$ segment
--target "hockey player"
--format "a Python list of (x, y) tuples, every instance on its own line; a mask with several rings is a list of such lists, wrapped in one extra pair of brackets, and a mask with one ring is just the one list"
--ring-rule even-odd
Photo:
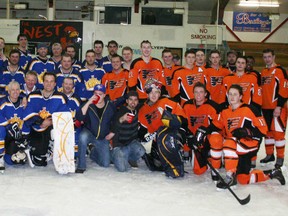
[(227, 189), (227, 184), (231, 187), (237, 186), (237, 181), (241, 184), (248, 184), (265, 181), (269, 179), (277, 179), (283, 186), (285, 183), (285, 179), (280, 168), (265, 171), (254, 169), (251, 170), (251, 158), (256, 154), (253, 152), (257, 151), (260, 143), (261, 137), (265, 135), (267, 131), (267, 126), (263, 117), (258, 110), (251, 106), (241, 102), (243, 95), (242, 87), (236, 84), (232, 84), (228, 91), (229, 107), (221, 112), (219, 117), (219, 121), (214, 121), (208, 128), (202, 127), (196, 133), (196, 138), (199, 138), (196, 143), (201, 144), (205, 133), (210, 133), (211, 131), (224, 130), (224, 138), (223, 149), (226, 173), (225, 182), (219, 181), (216, 186), (218, 190)]
[(32, 60), (32, 56), (27, 48), (28, 47), (28, 43), (27, 36), (25, 34), (21, 33), (17, 36), (17, 40), (19, 45), (17, 49), (20, 51), (21, 55), (19, 64), (25, 72), (26, 71), (28, 70), (28, 66)]
[(97, 84), (101, 84), (102, 78), (104, 76), (105, 72), (102, 68), (97, 68), (97, 65), (95, 65), (95, 54), (94, 50), (91, 49), (86, 51), (86, 53), (85, 58), (86, 62), (83, 68), (80, 69), (80, 73), (82, 77), (83, 80), (82, 85), (82, 92), (79, 92), (78, 95), (81, 99), (82, 101), (86, 101), (90, 99), (93, 96), (94, 92), (94, 88)]
[(235, 72), (225, 77), (223, 81), (223, 87), (224, 85), (226, 96), (228, 91), (228, 90), (232, 84), (238, 84), (242, 87), (243, 93), (242, 101), (247, 104), (250, 104), (254, 106), (260, 111), (261, 111), (262, 99), (262, 90), (260, 86), (258, 84), (258, 80), (256, 75), (248, 72), (246, 72), (247, 59), (243, 56), (239, 56), (236, 60), (236, 67)]
[(50, 60), (52, 60), (53, 61), (55, 65), (55, 69), (57, 70), (61, 63), (62, 55), (62, 45), (59, 43), (53, 43), (52, 48), (52, 57), (51, 55)]
[(39, 55), (34, 58), (33, 58), (29, 65), (28, 70), (33, 70), (37, 72), (38, 76), (38, 81), (36, 85), (38, 89), (43, 89), (43, 77), (46, 71), (47, 72), (54, 72), (55, 68), (55, 65), (53, 61), (49, 60), (47, 56), (48, 52), (48, 45), (45, 43), (39, 43), (37, 46), (37, 50), (38, 54)]
[[(188, 120), (188, 126), (189, 132), (187, 137), (188, 141), (188, 145), (193, 149), (194, 148), (193, 144), (194, 141), (191, 135), (195, 135), (198, 128), (202, 126), (207, 127), (215, 120), (217, 120), (218, 115), (220, 111), (218, 104), (211, 100), (206, 99), (207, 95), (207, 91), (205, 85), (199, 82), (194, 85), (193, 93), (195, 98), (184, 103), (183, 108)], [(199, 149), (194, 151), (193, 162), (194, 166), (193, 170), (195, 174), (199, 175), (204, 173), (207, 169), (206, 162), (208, 158), (208, 154), (210, 151), (210, 157), (209, 159), (212, 165), (216, 170), (220, 169), (221, 165), (222, 153), (223, 139), (222, 135), (217, 132), (211, 133), (213, 134), (208, 135), (206, 140)], [(219, 179), (217, 175), (212, 172), (212, 180), (217, 182)]]
[(123, 61), (123, 65), (122, 67), (127, 70), (128, 70), (129, 72), (130, 68), (133, 58), (133, 51), (131, 47), (127, 46), (125, 47), (123, 47), (122, 52)]
[(37, 73), (34, 71), (28, 71), (25, 76), (25, 83), (22, 87), (22, 91), (24, 94), (24, 95), (28, 96), (29, 94), (37, 89), (36, 85), (37, 81)]
[[(178, 92), (179, 91), (175, 91), (175, 86), (177, 85), (177, 81), (175, 80), (172, 80), (172, 75), (175, 70), (179, 68), (180, 68), (180, 66), (176, 66), (173, 61), (173, 57), (172, 52), (170, 49), (164, 49), (162, 52), (162, 57), (164, 65), (163, 66), (164, 78), (165, 82), (162, 84), (165, 85), (165, 88), (171, 98), (174, 98)], [(171, 82), (173, 81), (173, 83)], [(176, 84), (175, 82), (176, 81)]]
[(210, 99), (214, 101), (219, 104), (221, 104), (225, 102), (226, 95), (224, 94), (227, 92), (224, 92), (222, 86), (224, 77), (230, 74), (230, 71), (226, 68), (222, 67), (220, 63), (221, 61), (221, 56), (219, 51), (217, 50), (212, 50), (210, 53), (209, 59), (210, 63), (208, 67), (207, 65), (204, 73), (206, 81), (206, 86), (207, 90), (209, 93)]
[(162, 83), (164, 82), (164, 78), (162, 72), (163, 68), (162, 64), (160, 60), (151, 56), (152, 49), (151, 42), (147, 40), (145, 40), (141, 42), (140, 47), (142, 54), (142, 56), (133, 60), (130, 70), (128, 84), (130, 90), (135, 90), (138, 92), (139, 96), (139, 100), (140, 104), (144, 103), (147, 98), (147, 95), (144, 89), (145, 84), (147, 80), (152, 78), (158, 80)]
[(79, 111), (81, 103), (81, 101), (79, 97), (74, 93), (74, 79), (71, 77), (65, 77), (62, 84), (63, 93), (67, 96), (67, 105), (71, 112), (74, 123), (75, 135), (75, 155), (77, 158), (78, 154), (78, 149), (79, 135), (81, 131), (81, 122), (77, 121), (76, 120), (76, 112)]
[(73, 67), (72, 66), (72, 59), (70, 55), (66, 54), (65, 53), (62, 57), (61, 64), (55, 72), (57, 78), (56, 81), (56, 87), (57, 91), (62, 92), (63, 92), (62, 85), (63, 81), (65, 77), (71, 77), (74, 81), (74, 86), (73, 93), (74, 91), (77, 95), (82, 89), (82, 77), (78, 70)]
[(231, 50), (227, 52), (227, 61), (226, 65), (223, 66), (227, 68), (232, 72), (235, 72), (236, 68), (236, 60), (238, 56), (238, 54), (235, 50)]
[(109, 97), (110, 100), (115, 103), (116, 107), (117, 107), (125, 103), (125, 95), (127, 91), (128, 76), (129, 72), (128, 70), (122, 68), (121, 63), (121, 58), (120, 56), (116, 54), (111, 57), (111, 61), (113, 70), (112, 69), (111, 73), (107, 73), (103, 76), (102, 80), (102, 84), (106, 87), (106, 93)]
[(104, 57), (103, 58), (103, 62), (102, 67), (106, 73), (108, 73), (112, 71), (111, 57), (116, 54), (117, 54), (118, 48), (119, 47), (117, 42), (114, 40), (110, 40), (112, 41), (109, 41), (107, 46), (108, 50), (108, 55)]
[[(0, 109), (1, 117), (3, 117), (2, 121), (0, 125), (5, 127), (5, 129), (0, 129), (0, 140), (5, 140), (5, 162), (10, 165), (19, 164), (24, 164), (27, 159), (26, 155), (24, 152), (26, 145), (22, 142), (21, 135), (21, 131), (23, 123), (23, 113), (24, 107), (22, 103), (22, 99), (20, 96), (20, 87), (19, 83), (15, 81), (11, 81), (7, 86), (8, 92), (8, 96), (2, 99), (0, 103)], [(1, 169), (1, 162), (0, 163), (0, 171)], [(6, 168), (4, 167), (2, 170)], [(0, 160), (1, 161), (1, 157)]]
[(50, 72), (46, 72), (43, 76), (43, 90), (37, 90), (29, 94), (28, 99), (28, 104), (24, 112), (24, 118), (23, 135), (27, 137), (29, 134), (29, 139), (31, 148), (30, 152), (33, 164), (37, 166), (47, 166), (47, 160), (49, 160), (53, 152), (53, 141), (50, 133), (53, 127), (52, 122), (52, 114), (55, 112), (59, 112), (64, 111), (68, 112), (70, 111), (67, 105), (67, 99), (64, 94), (54, 90), (56, 83), (56, 75)]
[(4, 66), (2, 70), (0, 69), (1, 76), (0, 74), (0, 94), (4, 96), (8, 94), (6, 88), (9, 83), (13, 80), (17, 81), (21, 87), (22, 85), (23, 87), (25, 77), (25, 73), (23, 69), (19, 66), (20, 55), (21, 55), (19, 51), (15, 49), (14, 49), (10, 51), (9, 56), (9, 65), (5, 67)]
[(185, 51), (185, 65), (174, 71), (172, 76), (172, 80), (176, 80), (177, 85), (173, 87), (177, 93), (175, 97), (174, 97), (176, 101), (180, 102), (181, 106), (182, 105), (187, 101), (190, 99), (193, 99), (194, 95), (193, 94), (193, 89), (194, 85), (198, 82), (204, 83), (204, 78), (203, 71), (199, 71), (197, 67), (195, 65), (195, 53), (192, 49)]
[(195, 66), (198, 67), (198, 71), (201, 72), (203, 72), (205, 70), (206, 64), (206, 59), (205, 52), (202, 50), (197, 50), (195, 54), (196, 59), (195, 60)]
[[(158, 170), (164, 170), (167, 176), (174, 177), (184, 176), (184, 169), (182, 159), (179, 153), (180, 149), (185, 141), (185, 131), (183, 128), (187, 127), (187, 121), (185, 113), (179, 104), (167, 98), (160, 98), (161, 92), (161, 83), (154, 79), (148, 79), (145, 85), (145, 90), (148, 96), (147, 100), (140, 109), (138, 117), (140, 125), (139, 134), (140, 139), (148, 141), (153, 139), (152, 146), (150, 154), (146, 154), (144, 158), (147, 166), (151, 171)], [(145, 136), (148, 132), (149, 136)]]
[(72, 60), (72, 67), (76, 69), (76, 70), (80, 70), (82, 66), (82, 63), (76, 59), (76, 49), (74, 45), (68, 45), (67, 47), (66, 45), (65, 52), (65, 53), (71, 56)]
[(279, 65), (275, 64), (275, 56), (274, 51), (270, 49), (263, 50), (263, 58), (266, 65), (266, 68), (263, 69), (261, 73), (261, 79), (262, 83), (263, 97), (262, 111), (268, 126), (268, 132), (265, 138), (265, 143), (266, 157), (259, 161), (263, 164), (270, 162), (275, 161), (274, 151), (274, 147), (276, 147), (277, 159), (274, 167), (281, 167), (284, 161), (285, 143), (285, 133), (287, 121), (287, 104), (286, 104), (288, 92), (288, 87), (287, 74), (285, 70)]

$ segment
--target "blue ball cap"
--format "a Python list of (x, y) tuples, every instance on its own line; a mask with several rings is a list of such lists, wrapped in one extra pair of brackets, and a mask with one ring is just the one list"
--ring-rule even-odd
[(105, 94), (106, 93), (106, 89), (104, 85), (100, 84), (98, 84), (94, 87), (94, 91), (100, 91), (104, 93)]

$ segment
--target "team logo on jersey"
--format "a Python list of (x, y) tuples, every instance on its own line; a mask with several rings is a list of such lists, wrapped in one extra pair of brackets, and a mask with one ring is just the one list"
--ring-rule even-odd
[(190, 120), (191, 126), (195, 126), (197, 124), (202, 124), (200, 125), (204, 124), (204, 123), (206, 116), (207, 115), (202, 115), (198, 116), (190, 116)]
[(87, 81), (85, 81), (85, 86), (87, 91), (88, 90), (92, 91), (97, 84), (101, 84), (101, 80), (99, 80), (93, 76), (91, 76), (91, 78)]
[(111, 80), (109, 82), (109, 89), (112, 90), (117, 88), (121, 88), (124, 84), (124, 78), (121, 79), (117, 81)]
[(246, 92), (250, 84), (251, 83), (239, 83), (239, 84), (242, 88), (243, 92)]
[(172, 84), (172, 77), (169, 76), (165, 77), (165, 78), (167, 86), (171, 86)]
[(51, 116), (51, 113), (50, 115), (49, 111), (46, 110), (46, 107), (43, 107), (41, 111), (38, 113), (41, 118), (44, 119), (45, 119)]
[(196, 74), (198, 75), (187, 75), (186, 78), (188, 85), (191, 86), (198, 82), (200, 82), (201, 78), (201, 74)]
[(239, 127), (240, 117), (236, 117), (232, 118), (228, 118), (227, 123), (228, 130), (232, 129), (237, 128)]
[(265, 77), (261, 77), (261, 85), (269, 85), (270, 84), (272, 80), (272, 76), (263, 76)]
[(152, 111), (152, 112), (145, 115), (146, 121), (147, 119), (148, 124), (152, 124), (153, 120), (159, 119), (160, 118), (160, 114), (157, 108), (156, 110)]
[(155, 78), (156, 76), (156, 74), (157, 70), (155, 69), (145, 69), (141, 70), (142, 74), (142, 78), (144, 79)]
[(15, 115), (9, 119), (8, 122), (10, 124), (14, 124), (16, 122), (18, 125), (19, 129), (23, 129), (22, 128), (24, 121), (20, 118), (19, 118), (17, 114), (13, 114)]
[(43, 81), (44, 75), (47, 71), (47, 69), (43, 69), (45, 70), (40, 74), (38, 76), (38, 83), (43, 84)]
[(222, 85), (223, 77), (224, 76), (211, 76), (210, 78), (211, 84), (211, 86), (215, 87), (217, 85)]

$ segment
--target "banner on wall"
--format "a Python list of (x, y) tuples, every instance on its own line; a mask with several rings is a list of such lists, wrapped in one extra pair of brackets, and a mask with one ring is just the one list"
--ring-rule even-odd
[(20, 33), (26, 34), (30, 45), (33, 44), (37, 48), (37, 43), (42, 42), (50, 43), (50, 47), (53, 43), (57, 42), (61, 43), (63, 50), (65, 49), (67, 45), (74, 45), (76, 48), (76, 55), (80, 57), (82, 56), (82, 50), (83, 28), (83, 22), (74, 22), (52, 21), (40, 21), (20, 20)]
[(256, 12), (233, 12), (233, 31), (244, 32), (271, 32), (271, 21), (268, 14)]

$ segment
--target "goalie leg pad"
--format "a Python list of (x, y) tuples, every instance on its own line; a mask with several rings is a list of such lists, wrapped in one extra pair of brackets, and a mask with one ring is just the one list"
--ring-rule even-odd
[(180, 150), (179, 139), (177, 136), (177, 131), (169, 129), (170, 128), (160, 128), (158, 131), (157, 143), (159, 151), (159, 157), (165, 172), (168, 177), (176, 178), (179, 177), (183, 177), (184, 175), (184, 166)]

